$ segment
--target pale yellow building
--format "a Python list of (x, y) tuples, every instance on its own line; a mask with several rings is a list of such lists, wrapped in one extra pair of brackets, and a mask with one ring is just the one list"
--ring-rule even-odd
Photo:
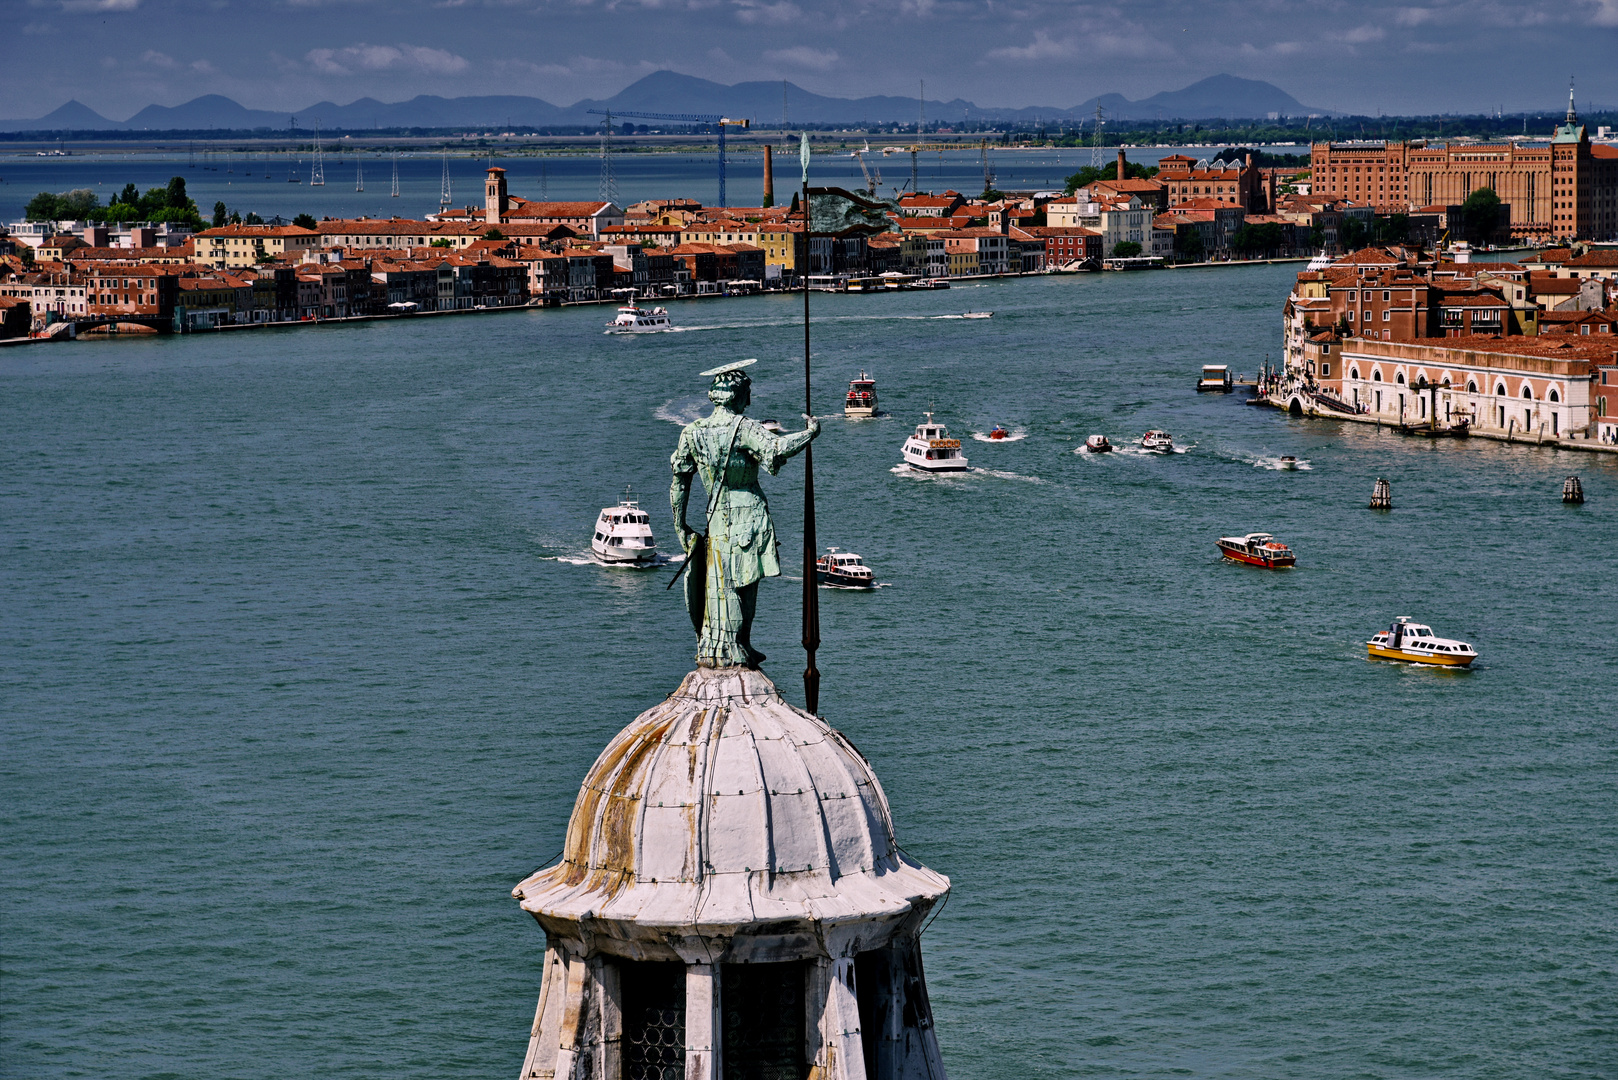
[(212, 228), (197, 234), (193, 239), (197, 260), (218, 267), (236, 268), (253, 266), (266, 258), (296, 260), (302, 257), (303, 252), (317, 246), (320, 241), (320, 233), (294, 225), (278, 226), (241, 224)]

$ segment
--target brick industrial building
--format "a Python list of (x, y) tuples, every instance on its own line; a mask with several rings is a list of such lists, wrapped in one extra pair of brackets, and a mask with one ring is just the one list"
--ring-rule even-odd
[(1311, 148), (1311, 184), (1314, 197), (1370, 203), (1384, 213), (1398, 209), (1461, 205), (1475, 191), (1489, 187), (1510, 210), (1510, 232), (1515, 239), (1618, 239), (1618, 147), (1592, 143), (1577, 116), (1570, 93), (1567, 115), (1550, 139), (1485, 145), (1414, 142), (1314, 143)]

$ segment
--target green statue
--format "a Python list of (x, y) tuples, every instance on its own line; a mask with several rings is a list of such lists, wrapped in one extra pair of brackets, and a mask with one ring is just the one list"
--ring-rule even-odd
[[(776, 536), (759, 479), (760, 467), (775, 475), (783, 462), (801, 452), (821, 431), (817, 420), (806, 416), (806, 431), (779, 437), (743, 414), (750, 402), (750, 379), (743, 369), (757, 361), (750, 358), (701, 373), (714, 379), (707, 396), (715, 404), (711, 414), (684, 427), (671, 462), (674, 475), (669, 494), (677, 535), (686, 553), (685, 602), (699, 639), (696, 662), (705, 667), (756, 667), (766, 658), (749, 644), (758, 586), (764, 576), (780, 576)], [(700, 473), (707, 492), (707, 536), (690, 529), (685, 519), (694, 476)]]

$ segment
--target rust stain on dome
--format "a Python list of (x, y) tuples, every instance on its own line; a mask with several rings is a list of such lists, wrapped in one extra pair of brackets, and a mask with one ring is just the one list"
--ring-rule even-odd
[[(640, 735), (610, 744), (595, 764), (580, 791), (569, 825), (564, 849), (563, 864), (567, 869), (561, 880), (572, 887), (590, 879), (591, 887), (601, 887), (614, 896), (631, 874), (634, 861), (634, 836), (635, 806), (645, 782), (645, 766), (674, 723), (671, 716), (643, 730)], [(599, 839), (601, 859), (592, 860), (592, 841)]]

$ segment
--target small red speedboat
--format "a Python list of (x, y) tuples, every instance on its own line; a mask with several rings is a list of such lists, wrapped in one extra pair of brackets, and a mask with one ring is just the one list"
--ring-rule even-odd
[(1225, 558), (1250, 565), (1273, 569), (1293, 567), (1296, 560), (1293, 552), (1288, 546), (1275, 540), (1271, 534), (1255, 533), (1240, 537), (1222, 537), (1216, 543)]
[(988, 433), (989, 440), (1001, 440), (1005, 439), (1009, 436), (1009, 432), (1001, 426), (997, 425)]

